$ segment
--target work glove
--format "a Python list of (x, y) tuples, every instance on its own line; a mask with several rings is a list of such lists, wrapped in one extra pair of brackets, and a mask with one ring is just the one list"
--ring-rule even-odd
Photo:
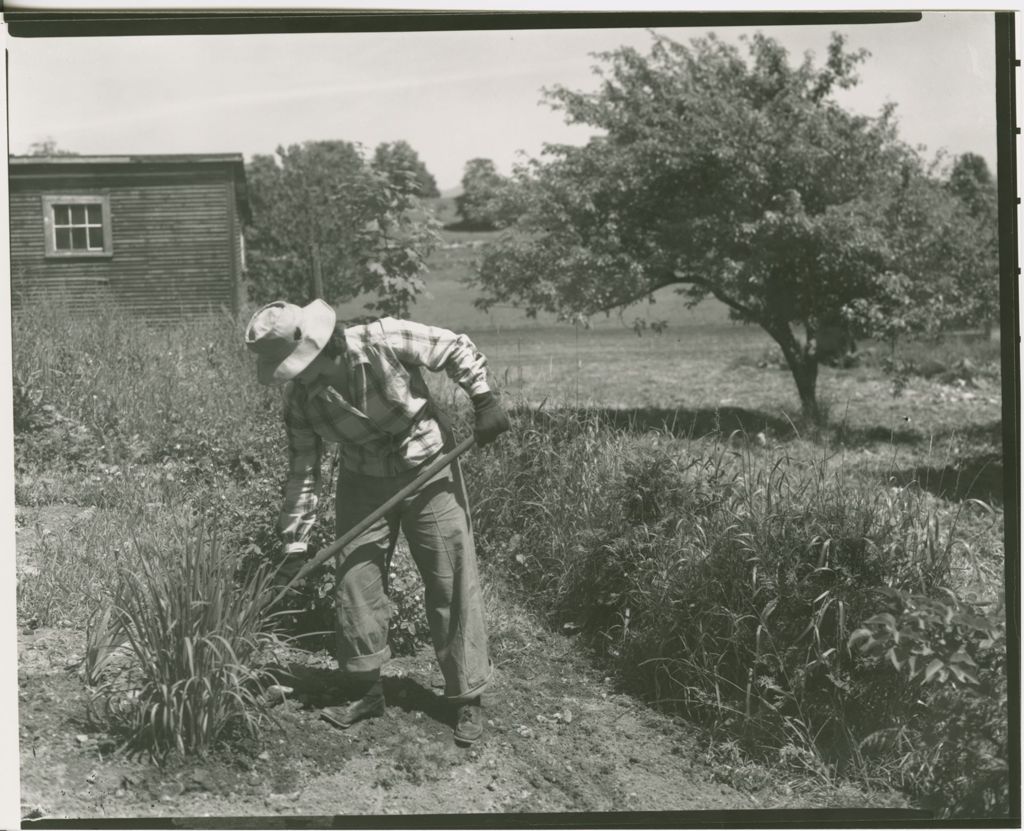
[(474, 434), (478, 445), (483, 446), (493, 441), (502, 433), (510, 429), (510, 423), (508, 417), (495, 396), (491, 391), (487, 391), (471, 396), (475, 414)]

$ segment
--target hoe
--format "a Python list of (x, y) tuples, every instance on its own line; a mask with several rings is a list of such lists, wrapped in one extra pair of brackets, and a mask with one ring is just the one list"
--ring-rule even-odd
[(430, 464), (411, 482), (395, 494), (378, 508), (306, 563), (277, 594), (270, 603), (269, 607), (275, 606), (288, 592), (297, 583), (309, 573), (332, 557), (342, 553), (345, 547), (404, 499), (418, 491), (430, 479), (453, 461), (470, 449), (475, 443), (475, 437), (470, 436)]

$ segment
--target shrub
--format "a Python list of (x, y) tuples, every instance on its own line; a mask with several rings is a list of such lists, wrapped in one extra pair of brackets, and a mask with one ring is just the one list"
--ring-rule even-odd
[(993, 816), (1009, 814), (1009, 791), (1005, 623), (948, 591), (937, 598), (887, 590), (884, 611), (871, 617), (849, 637), (851, 645), (887, 664), (917, 684), (917, 699), (908, 719), (877, 731), (863, 739), (861, 748), (875, 756), (905, 746), (905, 760), (900, 770), (906, 787), (920, 797), (925, 805), (948, 817)]

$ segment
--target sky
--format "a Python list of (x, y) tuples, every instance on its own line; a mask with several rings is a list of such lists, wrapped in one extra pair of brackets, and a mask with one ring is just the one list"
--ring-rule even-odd
[[(8, 117), (10, 152), (25, 153), (31, 143), (52, 137), (61, 148), (85, 154), (146, 153), (271, 153), (278, 145), (318, 139), (342, 139), (362, 143), (370, 152), (380, 142), (404, 139), (415, 149), (444, 191), (457, 187), (468, 159), (487, 157), (506, 175), (518, 159), (539, 156), (545, 142), (585, 143), (591, 131), (571, 125), (542, 101), (542, 88), (558, 84), (584, 91), (597, 85), (594, 53), (628, 45), (646, 51), (652, 41), (648, 30), (596, 29), (89, 38), (7, 38), (9, 65)], [(886, 101), (896, 102), (903, 139), (928, 149), (980, 153), (995, 170), (994, 15), (984, 12), (926, 13), (922, 22), (878, 25), (760, 27), (786, 47), (795, 63), (810, 49), (823, 62), (831, 31), (843, 32), (852, 48), (866, 47), (872, 55), (860, 69), (861, 85), (838, 96), (849, 109), (875, 115)], [(709, 29), (656, 29), (684, 43)], [(721, 27), (714, 33), (731, 42), (755, 30), (747, 27)]]

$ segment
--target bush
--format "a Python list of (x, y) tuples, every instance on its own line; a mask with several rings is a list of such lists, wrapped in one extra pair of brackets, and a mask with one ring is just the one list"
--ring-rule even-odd
[(926, 806), (951, 817), (1007, 815), (1009, 804), (1009, 781), (1007, 735), (1007, 690), (1005, 624), (973, 604), (964, 603), (952, 591), (935, 598), (887, 590), (885, 609), (851, 634), (849, 643), (891, 665), (893, 669), (916, 683), (918, 697), (907, 721), (873, 732), (862, 741), (862, 749), (876, 756), (902, 745), (907, 748), (906, 761), (900, 770), (906, 787), (920, 797)]

